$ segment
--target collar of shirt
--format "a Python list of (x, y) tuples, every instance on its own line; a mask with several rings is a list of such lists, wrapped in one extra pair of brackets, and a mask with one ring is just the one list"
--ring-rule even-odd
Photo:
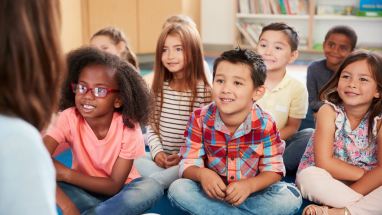
[(275, 85), (277, 86), (273, 88), (270, 92), (276, 92), (280, 90), (281, 90), (287, 86), (291, 79), (288, 75), (289, 74), (285, 74), (283, 78), (278, 85)]
[[(248, 114), (244, 121), (240, 124), (238, 128), (230, 139), (235, 139), (245, 135), (249, 133), (253, 129), (260, 129), (261, 125), (260, 119), (257, 113), (260, 111), (260, 108), (255, 102), (252, 107), (252, 109)], [(230, 136), (230, 132), (226, 126), (221, 118), (218, 110), (216, 105), (214, 104), (212, 109), (211, 107), (207, 114), (209, 116), (207, 120), (206, 125), (212, 128), (214, 126), (215, 130), (219, 131), (229, 136)]]

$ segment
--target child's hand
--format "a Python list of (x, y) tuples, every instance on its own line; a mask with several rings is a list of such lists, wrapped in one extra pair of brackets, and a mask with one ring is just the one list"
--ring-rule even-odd
[(227, 187), (226, 192), (225, 202), (226, 201), (231, 204), (236, 206), (239, 205), (244, 202), (251, 193), (249, 187), (248, 181), (244, 180), (240, 180), (242, 181), (231, 182)]
[(56, 171), (56, 180), (59, 181), (65, 181), (63, 182), (67, 181), (71, 173), (71, 169), (68, 168), (62, 164), (58, 162), (54, 162), (54, 164)]
[(166, 160), (165, 167), (168, 168), (173, 166), (178, 165), (178, 164), (180, 161), (180, 156), (177, 154), (171, 154), (173, 155), (168, 155)]
[(154, 159), (154, 161), (159, 167), (166, 168), (166, 164), (167, 154), (164, 152), (160, 152), (158, 153), (157, 153)]
[(225, 190), (226, 192), (226, 185), (217, 173), (207, 168), (203, 168), (202, 170), (201, 168), (200, 178), (200, 182), (202, 186), (205, 193), (211, 198), (222, 200), (224, 200), (224, 199), (226, 195)]

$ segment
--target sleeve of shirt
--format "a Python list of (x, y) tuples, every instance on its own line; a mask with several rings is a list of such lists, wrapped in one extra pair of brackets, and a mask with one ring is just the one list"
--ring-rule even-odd
[(313, 112), (317, 112), (320, 107), (322, 106), (323, 102), (320, 101), (318, 97), (319, 90), (317, 84), (316, 77), (315, 79), (314, 72), (315, 72), (311, 65), (310, 67), (309, 65), (307, 72), (307, 80), (306, 84), (308, 92), (309, 98), (309, 106)]
[(148, 143), (149, 149), (150, 147), (150, 153), (153, 160), (158, 153), (163, 151), (162, 143), (161, 143), (159, 135), (157, 134), (156, 133), (151, 126), (147, 126), (147, 131), (146, 136)]
[(122, 147), (120, 152), (119, 157), (126, 159), (135, 159), (137, 158), (145, 155), (144, 142), (143, 137), (140, 126), (136, 123), (134, 128), (127, 128), (125, 125), (123, 132), (124, 132), (123, 137)]
[(70, 147), (72, 141), (70, 127), (70, 118), (73, 122), (75, 115), (74, 111), (70, 110), (65, 110), (61, 112), (58, 115), (49, 126), (45, 135), (48, 135), (58, 142), (59, 146), (58, 145), (57, 150), (61, 151), (61, 152)]
[[(283, 162), (283, 158), (282, 156), (285, 149), (285, 144), (283, 140), (281, 140), (280, 136), (275, 123), (268, 119), (269, 120), (265, 122), (266, 124), (264, 132), (263, 144), (264, 148), (263, 156), (259, 159), (259, 168), (260, 172), (269, 171), (279, 173), (285, 176), (285, 167)], [(266, 119), (268, 118), (263, 118)]]
[(294, 89), (290, 106), (289, 117), (300, 119), (304, 119), (306, 116), (308, 109), (308, 93), (305, 85), (300, 82), (299, 83), (296, 79), (296, 84), (294, 85)]
[[(202, 140), (202, 123), (201, 118), (196, 115), (194, 110), (186, 127), (185, 134), (185, 145), (181, 145), (180, 152), (181, 160), (179, 166), (179, 176), (182, 177), (184, 170), (191, 166), (204, 167), (204, 163), (203, 158), (205, 154), (204, 146)], [(200, 114), (200, 108), (198, 111)]]

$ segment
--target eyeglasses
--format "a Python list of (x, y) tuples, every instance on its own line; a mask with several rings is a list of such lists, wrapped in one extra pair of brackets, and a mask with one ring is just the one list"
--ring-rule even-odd
[(119, 92), (119, 90), (115, 89), (106, 88), (102, 87), (89, 88), (82, 84), (78, 84), (72, 83), (71, 85), (73, 92), (73, 93), (78, 94), (84, 95), (90, 90), (95, 97), (102, 98), (107, 96), (109, 94), (107, 93)]

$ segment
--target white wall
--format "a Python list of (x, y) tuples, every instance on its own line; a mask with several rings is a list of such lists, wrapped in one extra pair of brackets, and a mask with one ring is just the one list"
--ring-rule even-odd
[(201, 33), (203, 44), (231, 45), (234, 40), (234, 0), (201, 0)]

